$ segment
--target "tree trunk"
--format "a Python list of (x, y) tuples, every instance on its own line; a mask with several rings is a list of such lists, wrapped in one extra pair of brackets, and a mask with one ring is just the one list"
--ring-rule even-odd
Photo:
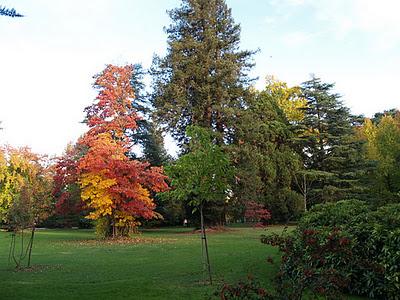
[(35, 229), (35, 225), (34, 223), (32, 229), (31, 233), (31, 237), (29, 246), (28, 261), (28, 265), (27, 263), (28, 268), (30, 267), (31, 259), (31, 254), (33, 246), (34, 237)]
[(303, 190), (304, 206), (304, 212), (307, 212), (307, 187), (306, 176), (307, 175), (303, 174)]
[[(203, 205), (200, 206), (201, 228), (202, 250), (203, 256), (203, 263), (207, 269), (210, 283), (210, 285), (212, 285), (212, 281), (211, 268), (209, 258), (208, 247), (206, 234), (204, 222), (203, 211)], [(205, 253), (205, 258), (204, 256)]]

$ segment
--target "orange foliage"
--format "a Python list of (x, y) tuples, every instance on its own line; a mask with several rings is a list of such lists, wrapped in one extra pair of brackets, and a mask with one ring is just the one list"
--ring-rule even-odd
[(91, 129), (80, 139), (79, 144), (87, 148), (87, 153), (78, 161), (78, 169), (83, 199), (92, 211), (88, 218), (97, 219), (103, 217), (108, 217), (112, 225), (121, 227), (138, 225), (138, 218), (150, 219), (157, 216), (154, 211), (155, 205), (150, 196), (150, 192), (159, 192), (167, 190), (166, 177), (163, 173), (163, 169), (158, 167), (152, 167), (147, 163), (130, 159), (126, 154), (130, 152), (131, 148), (127, 134), (137, 128), (136, 122), (139, 118), (132, 106), (134, 94), (130, 81), (132, 77), (133, 66), (119, 67), (108, 65), (104, 71), (96, 77), (95, 87), (101, 89), (94, 104), (85, 109), (87, 114), (86, 122)]

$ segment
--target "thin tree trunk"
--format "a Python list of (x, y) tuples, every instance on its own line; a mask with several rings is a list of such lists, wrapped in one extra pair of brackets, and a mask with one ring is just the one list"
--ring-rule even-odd
[(33, 245), (35, 230), (35, 225), (34, 223), (32, 229), (31, 234), (31, 238), (29, 246), (28, 263), (27, 265), (29, 269), (31, 261), (31, 256)]
[(16, 264), (16, 268), (19, 268), (20, 266), (20, 261), (16, 259), (15, 254), (16, 237), (16, 233), (15, 230), (12, 238), (13, 239), (12, 250), (12, 258), (15, 264)]
[(200, 206), (201, 226), (201, 234), (202, 244), (203, 254), (204, 252), (205, 250), (205, 260), (203, 255), (203, 262), (206, 266), (208, 273), (209, 277), (210, 285), (212, 285), (212, 281), (211, 268), (209, 258), (208, 247), (206, 233), (204, 223), (203, 209), (203, 205)]
[(15, 243), (15, 232), (13, 232), (11, 238), (10, 248), (9, 253), (9, 257), (8, 259), (10, 264), (11, 262), (11, 260), (14, 259)]
[(20, 259), (18, 260), (22, 261), (23, 257), (24, 247), (24, 229), (22, 226), (21, 235), (21, 244), (20, 255)]

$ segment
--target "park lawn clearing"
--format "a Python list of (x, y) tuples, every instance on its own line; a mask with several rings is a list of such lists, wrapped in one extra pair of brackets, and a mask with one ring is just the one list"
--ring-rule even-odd
[[(265, 229), (256, 228), (237, 228), (208, 235), (211, 264), (215, 283), (212, 287), (205, 284), (206, 275), (202, 271), (200, 234), (181, 234), (193, 230), (186, 228), (168, 228), (143, 230), (141, 234), (133, 236), (133, 242), (103, 242), (95, 240), (94, 232), (90, 230), (41, 230), (37, 232), (32, 257), (33, 268), (29, 270), (16, 271), (12, 264), (8, 264), (8, 250), (10, 239), (10, 233), (0, 231), (0, 299), (207, 299), (224, 282), (233, 283), (245, 278), (249, 273), (258, 279), (268, 288), (273, 286), (273, 279), (279, 267), (279, 254), (278, 249), (262, 244), (258, 237), (266, 232), (281, 231), (283, 227), (278, 226)], [(274, 260), (273, 264), (267, 262), (268, 257)]]

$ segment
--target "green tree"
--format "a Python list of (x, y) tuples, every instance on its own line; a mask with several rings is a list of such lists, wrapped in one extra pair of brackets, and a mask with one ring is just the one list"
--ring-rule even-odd
[(186, 201), (200, 212), (200, 218), (202, 237), (202, 246), (204, 250), (205, 257), (203, 257), (205, 265), (208, 270), (210, 283), (212, 283), (204, 219), (203, 208), (208, 203), (226, 201), (229, 191), (229, 183), (231, 180), (232, 173), (228, 157), (219, 146), (214, 143), (215, 135), (208, 130), (200, 127), (193, 126), (187, 128), (187, 134), (190, 140), (188, 147), (190, 151), (186, 154), (182, 156), (173, 164), (166, 169), (167, 174), (171, 179), (172, 190), (166, 193), (166, 197)]
[(168, 45), (167, 54), (164, 58), (155, 57), (152, 69), (154, 91), (152, 100), (155, 107), (157, 120), (169, 130), (180, 145), (187, 143), (186, 128), (190, 125), (195, 125), (211, 129), (219, 133), (217, 140), (220, 144), (229, 138), (229, 134), (238, 112), (245, 107), (245, 98), (250, 80), (246, 74), (253, 64), (250, 60), (253, 51), (239, 51), (240, 33), (240, 26), (234, 23), (231, 12), (224, 0), (182, 0), (181, 7), (168, 11), (173, 23), (166, 30), (168, 37)]
[(261, 92), (254, 92), (254, 96), (248, 99), (248, 107), (241, 114), (237, 121), (235, 131), (236, 142), (230, 146), (228, 150), (235, 168), (236, 183), (234, 187), (234, 198), (240, 204), (250, 201), (262, 202), (270, 210), (275, 220), (286, 221), (302, 210), (301, 199), (300, 195), (291, 189), (293, 177), (300, 166), (300, 158), (291, 147), (292, 134), (290, 125), (284, 111), (280, 107), (279, 99), (269, 85)]
[[(134, 144), (140, 145), (142, 149), (143, 155), (140, 159), (147, 161), (154, 166), (161, 166), (167, 163), (170, 159), (170, 158), (165, 149), (164, 144), (164, 139), (161, 130), (154, 120), (153, 116), (154, 108), (151, 103), (149, 95), (145, 90), (144, 77), (147, 73), (141, 64), (134, 64), (132, 73), (131, 84), (135, 94), (135, 101), (132, 102), (132, 105), (140, 117), (137, 121), (137, 128), (130, 134)], [(135, 154), (131, 153), (131, 157), (138, 158)]]
[(152, 165), (157, 166), (162, 166), (168, 163), (171, 159), (165, 149), (164, 144), (164, 139), (162, 133), (160, 129), (156, 127), (156, 124), (152, 121), (148, 121), (146, 131), (142, 137), (143, 155), (143, 159), (147, 161)]
[(310, 197), (313, 203), (332, 201), (349, 198), (359, 197), (366, 192), (360, 181), (366, 169), (366, 162), (360, 153), (362, 152), (362, 143), (355, 136), (355, 129), (359, 124), (359, 118), (351, 115), (348, 108), (342, 102), (339, 95), (333, 92), (334, 84), (328, 83), (323, 83), (319, 78), (313, 77), (312, 79), (303, 83), (302, 88), (303, 97), (307, 100), (304, 119), (300, 124), (303, 128), (297, 139), (299, 147), (299, 151), (303, 158), (305, 169), (325, 172), (326, 174), (330, 173), (330, 176), (323, 176), (315, 182), (314, 186), (310, 192)]
[(375, 125), (379, 124), (382, 118), (386, 116), (390, 116), (395, 118), (400, 112), (398, 109), (394, 108), (386, 110), (385, 110), (382, 112), (375, 113), (373, 118), (371, 120)]
[(370, 190), (374, 196), (376, 204), (381, 205), (390, 202), (396, 202), (400, 201), (400, 111), (396, 114), (391, 114), (379, 117), (379, 123), (375, 125), (371, 120), (367, 119), (362, 128), (362, 133), (364, 138), (367, 142), (366, 147), (366, 152), (367, 158), (375, 162), (375, 168), (370, 172), (369, 181)]

